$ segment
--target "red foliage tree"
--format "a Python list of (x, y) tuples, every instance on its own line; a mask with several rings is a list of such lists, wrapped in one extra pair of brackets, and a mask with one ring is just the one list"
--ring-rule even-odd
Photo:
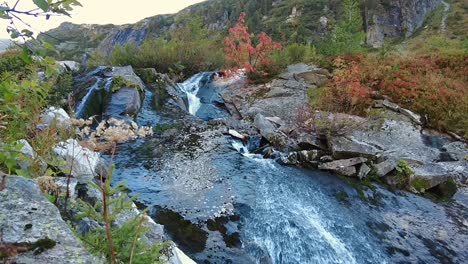
[(234, 64), (234, 68), (228, 69), (227, 72), (243, 69), (248, 73), (260, 73), (264, 75), (269, 75), (261, 69), (267, 68), (273, 64), (271, 57), (272, 52), (282, 49), (282, 44), (273, 41), (266, 33), (262, 32), (258, 37), (258, 44), (254, 45), (252, 40), (256, 37), (248, 31), (248, 28), (245, 24), (245, 20), (246, 14), (241, 12), (237, 25), (229, 30), (229, 36), (225, 37), (225, 42), (226, 46), (224, 50), (226, 59)]

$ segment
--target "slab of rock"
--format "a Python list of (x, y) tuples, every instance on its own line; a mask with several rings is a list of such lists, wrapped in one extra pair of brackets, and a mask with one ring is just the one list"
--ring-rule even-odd
[[(69, 264), (87, 263), (91, 264), (98, 263), (105, 263), (100, 259), (95, 257), (90, 254), (70, 229), (66, 222), (62, 219), (57, 208), (51, 203), (40, 193), (38, 185), (32, 180), (16, 176), (7, 176), (7, 181), (6, 188), (0, 192), (0, 228), (3, 234), (3, 242), (7, 244), (19, 245), (19, 244), (37, 248), (21, 253), (12, 259), (14, 263), (36, 263), (40, 264), (55, 263), (64, 263)], [(38, 244), (48, 245), (41, 249)]]
[(303, 150), (310, 150), (314, 149), (325, 150), (327, 149), (327, 145), (326, 147), (317, 136), (311, 133), (301, 133), (297, 138), (297, 143), (299, 147)]
[(350, 138), (346, 137), (332, 137), (329, 141), (330, 146), (334, 159), (342, 159), (354, 157), (365, 157), (369, 159), (376, 159), (377, 154), (382, 151), (373, 146), (364, 142), (358, 141), (351, 137)]
[(317, 72), (311, 71), (309, 72), (307, 72), (296, 74), (296, 79), (304, 80), (307, 84), (311, 85), (315, 85), (320, 86), (324, 84), (328, 81), (328, 76)]
[(360, 167), (358, 171), (357, 177), (362, 180), (363, 179), (371, 172), (371, 168), (364, 163), (360, 166)]
[(276, 130), (276, 128), (274, 124), (268, 120), (262, 115), (258, 113), (255, 117), (254, 124), (257, 128), (262, 136), (272, 144), (272, 145), (280, 147), (285, 147), (287, 144), (287, 139), (285, 135)]
[(230, 134), (231, 136), (241, 140), (245, 140), (246, 139), (246, 135), (241, 134), (235, 130), (231, 129), (229, 129), (228, 132), (229, 136)]
[(357, 172), (356, 167), (352, 166), (349, 167), (341, 168), (334, 170), (333, 171), (340, 175), (344, 176), (351, 177), (355, 176)]
[(462, 184), (466, 184), (468, 179), (468, 161), (460, 161), (456, 162), (443, 162), (433, 163), (421, 165), (410, 165), (410, 167), (414, 173), (412, 179), (423, 179), (425, 183), (426, 190), (446, 182), (450, 179), (457, 183)]
[(96, 168), (100, 161), (100, 157), (99, 153), (94, 152), (88, 149), (81, 147), (77, 141), (72, 139), (70, 139), (65, 142), (62, 142), (53, 148), (54, 152), (65, 161), (64, 164), (59, 165), (60, 169), (65, 173), (69, 173), (71, 168), (71, 175), (79, 181), (77, 182), (86, 184), (92, 180), (95, 175)]
[(324, 170), (336, 170), (353, 166), (367, 162), (368, 160), (367, 158), (359, 157), (355, 158), (341, 160), (337, 160), (319, 165), (319, 169)]
[(374, 165), (375, 170), (378, 177), (384, 177), (395, 169), (397, 165), (397, 161), (394, 159), (390, 158), (380, 163)]

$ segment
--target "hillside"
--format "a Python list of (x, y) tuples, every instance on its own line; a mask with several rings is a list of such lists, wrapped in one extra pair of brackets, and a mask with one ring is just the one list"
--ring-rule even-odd
[(6, 49), (11, 45), (11, 41), (6, 39), (0, 39), (0, 52), (4, 51)]
[[(71, 59), (81, 61), (85, 58), (82, 54), (89, 54), (96, 49), (103, 53), (108, 55), (116, 45), (131, 43), (141, 44), (144, 40), (163, 37), (170, 31), (184, 26), (190, 18), (199, 16), (204, 18), (204, 22), (209, 30), (218, 31), (225, 31), (234, 24), (239, 15), (243, 11), (247, 13), (247, 24), (252, 32), (265, 31), (275, 39), (285, 43), (295, 42), (304, 43), (316, 43), (325, 37), (340, 18), (341, 10), (341, 1), (333, 0), (320, 0), (316, 1), (298, 0), (258, 0), (254, 1), (242, 0), (210, 0), (189, 7), (176, 14), (168, 15), (162, 15), (146, 18), (137, 23), (119, 26), (111, 25), (77, 25), (69, 23), (64, 23), (57, 28), (44, 33), (40, 37), (56, 45), (61, 54), (59, 59)], [(411, 0), (407, 1), (388, 0), (366, 1), (361, 7), (368, 44), (375, 47), (381, 46), (385, 38), (399, 38), (411, 36), (423, 23), (427, 15), (434, 10), (441, 4), (442, 0)]]

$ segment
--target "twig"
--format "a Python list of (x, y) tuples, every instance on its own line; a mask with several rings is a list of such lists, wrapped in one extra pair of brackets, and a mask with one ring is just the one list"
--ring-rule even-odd
[(140, 220), (136, 231), (134, 239), (132, 244), (132, 248), (130, 258), (129, 264), (132, 264), (133, 262), (134, 250), (135, 252), (137, 242), (138, 240), (139, 233), (142, 226), (146, 219), (146, 215), (143, 215)]
[[(101, 190), (103, 201), (103, 216), (105, 224), (106, 230), (106, 234), (109, 245), (109, 249), (111, 257), (111, 260), (112, 264), (117, 264), (116, 256), (113, 243), (111, 229), (111, 225), (109, 217), (109, 207), (107, 199), (108, 194), (107, 191), (107, 183), (104, 183), (104, 180), (102, 175), (100, 176), (101, 184)], [(116, 145), (114, 145), (114, 146), (109, 164), (109, 173), (111, 173), (111, 165), (112, 167), (113, 158), (115, 154)]]

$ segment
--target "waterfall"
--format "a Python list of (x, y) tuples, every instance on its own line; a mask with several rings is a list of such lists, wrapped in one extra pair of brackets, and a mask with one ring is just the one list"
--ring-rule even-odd
[(201, 101), (199, 97), (197, 95), (199, 91), (203, 84), (203, 78), (204, 78), (209, 74), (211, 75), (212, 73), (198, 73), (179, 85), (182, 91), (186, 93), (188, 102), (188, 109), (190, 114), (195, 115), (197, 113), (201, 106)]
[(92, 87), (89, 88), (87, 93), (83, 98), (79, 105), (77, 106), (75, 111), (76, 115), (78, 118), (82, 118), (84, 114), (84, 112), (89, 101), (89, 100), (96, 90), (98, 90), (102, 80), (101, 78), (97, 78), (96, 82), (94, 83)]

